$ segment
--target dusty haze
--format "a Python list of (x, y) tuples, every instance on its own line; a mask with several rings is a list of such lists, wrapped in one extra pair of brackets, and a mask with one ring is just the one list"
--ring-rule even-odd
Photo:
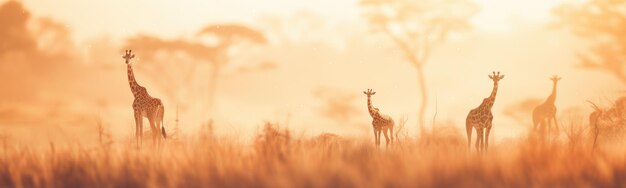
[[(326, 132), (349, 137), (371, 137), (371, 119), (367, 113), (366, 98), (361, 92), (370, 87), (376, 91), (373, 103), (384, 112), (397, 119), (407, 116), (409, 133), (417, 136), (418, 87), (414, 69), (406, 62), (393, 44), (383, 35), (371, 32), (357, 1), (296, 1), (279, 0), (256, 3), (245, 1), (191, 1), (185, 4), (175, 1), (110, 1), (94, 2), (68, 0), (56, 1), (23, 0), (15, 2), (2, 1), (0, 16), (2, 47), (0, 53), (0, 133), (23, 143), (71, 142), (75, 139), (93, 143), (99, 119), (118, 139), (131, 136), (134, 125), (131, 103), (133, 99), (126, 78), (126, 66), (121, 58), (124, 48), (131, 47), (138, 57), (132, 62), (138, 82), (147, 88), (151, 95), (162, 99), (166, 107), (165, 126), (169, 129), (175, 125), (177, 107), (180, 129), (185, 133), (195, 133), (212, 118), (217, 132), (226, 135), (252, 135), (265, 121), (278, 122), (303, 135), (315, 135)], [(494, 137), (496, 142), (526, 134), (530, 125), (532, 108), (548, 96), (552, 87), (549, 77), (556, 73), (563, 78), (559, 83), (557, 103), (561, 120), (572, 117), (583, 118), (593, 109), (584, 100), (591, 100), (606, 105), (622, 94), (622, 83), (602, 71), (592, 71), (577, 66), (576, 52), (586, 44), (567, 30), (555, 28), (551, 8), (566, 1), (508, 1), (475, 1), (481, 8), (471, 20), (472, 28), (465, 32), (456, 33), (434, 49), (432, 57), (425, 67), (429, 98), (426, 122), (427, 127), (449, 125), (463, 129), (467, 113), (489, 95), (493, 84), (486, 76), (493, 71), (500, 71), (506, 76), (501, 83), (494, 109)], [(215, 103), (212, 112), (207, 108), (211, 66), (203, 61), (178, 52), (162, 51), (149, 58), (147, 49), (128, 43), (131, 38), (149, 36), (165, 41), (192, 41), (210, 45), (210, 39), (198, 37), (197, 32), (206, 26), (221, 23), (241, 24), (262, 31), (268, 40), (264, 45), (245, 44), (229, 53), (236, 54), (223, 69), (215, 91)]]

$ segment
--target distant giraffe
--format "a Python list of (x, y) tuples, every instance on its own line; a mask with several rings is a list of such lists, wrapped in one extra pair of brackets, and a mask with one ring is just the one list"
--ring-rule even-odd
[(552, 92), (545, 102), (538, 106), (534, 108), (533, 113), (533, 130), (536, 131), (539, 124), (540, 132), (543, 133), (547, 125), (548, 130), (550, 134), (551, 124), (553, 121), (556, 128), (557, 133), (559, 132), (559, 128), (556, 119), (556, 115), (557, 109), (555, 105), (556, 96), (557, 92), (557, 83), (561, 78), (555, 75), (549, 79), (553, 81), (553, 87)]
[[(378, 108), (373, 107), (371, 101), (371, 96), (377, 92), (373, 92), (372, 89), (367, 89), (369, 90), (362, 92), (367, 95), (367, 99), (368, 110), (370, 115), (373, 119), (372, 123), (374, 131), (375, 141), (376, 146), (379, 147), (380, 143), (380, 133), (383, 132), (386, 139), (386, 145), (388, 148), (390, 141), (393, 143), (393, 133), (394, 121), (390, 116), (386, 115), (380, 113)], [(388, 132), (389, 130), (391, 139), (388, 137)]]
[(163, 138), (167, 137), (163, 124), (164, 106), (160, 99), (152, 97), (147, 93), (146, 88), (138, 84), (135, 79), (132, 67), (129, 60), (135, 57), (131, 50), (126, 50), (123, 57), (127, 66), (128, 81), (133, 95), (134, 99), (132, 106), (134, 111), (134, 115), (136, 124), (136, 130), (135, 135), (137, 140), (137, 144), (140, 148), (141, 145), (143, 132), (143, 117), (147, 117), (149, 121), (151, 127), (153, 140), (154, 143), (160, 143), (160, 139), (158, 139), (159, 129), (160, 127)]
[[(500, 75), (500, 72), (493, 72), (493, 74), (488, 77), (493, 80), (494, 85), (491, 94), (488, 98), (484, 98), (482, 103), (478, 107), (471, 110), (468, 115), (466, 119), (466, 128), (468, 140), (468, 148), (470, 147), (471, 141), (472, 128), (475, 128), (477, 135), (476, 145), (475, 146), (478, 152), (482, 152), (487, 149), (488, 145), (489, 134), (492, 127), (492, 123), (493, 117), (491, 109), (495, 101), (498, 88), (498, 82), (505, 77), (504, 75)], [(486, 127), (486, 134), (484, 137), (483, 135), (485, 131)]]

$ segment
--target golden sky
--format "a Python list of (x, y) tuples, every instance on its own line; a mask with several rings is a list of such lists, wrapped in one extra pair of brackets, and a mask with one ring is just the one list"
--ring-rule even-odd
[[(361, 22), (361, 12), (357, 6), (358, 0), (329, 0), (307, 1), (279, 0), (256, 1), (248, 0), (193, 0), (181, 2), (174, 0), (140, 0), (126, 1), (122, 0), (98, 1), (63, 0), (53, 1), (23, 0), (21, 1), (36, 14), (42, 16), (49, 16), (68, 24), (73, 30), (77, 38), (82, 39), (103, 35), (124, 36), (131, 35), (141, 32), (153, 33), (164, 36), (174, 37), (184, 33), (193, 33), (198, 27), (210, 22), (234, 21), (252, 24), (261, 17), (266, 15), (289, 16), (300, 10), (309, 10), (321, 16), (328, 22)], [(481, 12), (472, 20), (475, 27), (481, 30), (496, 31), (506, 31), (519, 22), (546, 23), (550, 18), (550, 9), (554, 6), (564, 2), (575, 2), (580, 0), (530, 0), (526, 1), (506, 0), (476, 0), (475, 2), (481, 6)]]
[[(17, 112), (33, 117), (58, 115), (48, 111), (74, 112), (83, 115), (59, 121), (53, 125), (59, 126), (99, 116), (117, 133), (123, 136), (131, 134), (133, 120), (130, 111), (131, 96), (126, 80), (126, 67), (120, 57), (122, 45), (127, 38), (143, 34), (147, 34), (168, 39), (191, 39), (199, 29), (211, 23), (233, 22), (246, 24), (264, 31), (271, 40), (269, 45), (250, 47), (227, 67), (220, 81), (217, 96), (217, 130), (226, 133), (251, 133), (264, 121), (277, 121), (310, 135), (326, 132), (352, 136), (371, 136), (370, 118), (366, 110), (366, 97), (360, 92), (368, 88), (375, 88), (374, 104), (394, 118), (408, 117), (407, 125), (412, 134), (416, 132), (415, 119), (418, 102), (417, 82), (414, 69), (404, 61), (388, 39), (369, 31), (355, 0), (338, 1), (332, 0), (307, 1), (277, 0), (270, 1), (222, 0), (175, 1), (171, 0), (95, 1), (61, 0), (56, 1), (22, 0), (25, 8), (36, 18), (47, 17), (67, 27), (80, 66), (86, 66), (87, 71), (60, 70), (58, 81), (62, 85), (31, 88), (16, 86), (15, 96), (35, 91), (33, 103), (17, 103), (3, 106), (8, 109), (17, 106), (22, 106)], [(426, 70), (430, 105), (426, 117), (432, 117), (437, 112), (437, 124), (448, 124), (462, 128), (468, 110), (476, 107), (490, 93), (492, 84), (486, 75), (495, 70), (505, 74), (494, 109), (494, 134), (497, 140), (516, 137), (525, 133), (530, 119), (530, 114), (507, 115), (507, 110), (526, 100), (543, 101), (550, 91), (551, 83), (548, 78), (555, 73), (561, 75), (557, 104), (563, 118), (579, 110), (586, 114), (590, 110), (584, 100), (601, 101), (605, 98), (612, 99), (619, 95), (616, 80), (599, 72), (576, 68), (575, 52), (582, 48), (579, 41), (566, 31), (546, 27), (552, 20), (550, 9), (564, 1), (479, 0), (480, 12), (472, 19), (473, 29), (461, 34), (436, 48)], [(210, 67), (205, 64), (194, 65), (193, 61), (164, 64), (155, 69), (154, 62), (142, 58), (142, 49), (136, 49), (138, 58), (134, 64), (138, 81), (147, 87), (152, 96), (161, 97), (166, 105), (166, 126), (172, 126), (177, 106), (181, 106), (181, 118), (186, 132), (194, 132), (207, 120), (206, 113), (207, 80)], [(272, 68), (256, 71), (255, 65), (268, 60), (276, 65)], [(180, 61), (174, 53), (161, 56), (159, 62)], [(38, 121), (16, 121), (12, 124), (37, 124)], [(284, 28), (274, 27), (277, 19), (282, 21)], [(28, 70), (35, 77), (45, 77), (39, 73)], [(14, 61), (13, 57), (5, 57), (2, 61)], [(12, 80), (17, 74), (4, 76)], [(183, 82), (182, 77), (188, 75), (189, 79)], [(46, 105), (46, 110), (38, 109)], [(430, 126), (432, 118), (427, 118)]]

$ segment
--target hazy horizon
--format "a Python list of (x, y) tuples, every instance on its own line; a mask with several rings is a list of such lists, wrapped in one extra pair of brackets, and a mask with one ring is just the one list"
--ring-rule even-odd
[[(234, 23), (249, 26), (263, 32), (269, 40), (265, 45), (247, 45), (233, 52), (237, 54), (222, 71), (217, 90), (214, 118), (217, 132), (226, 135), (252, 135), (264, 121), (279, 122), (310, 137), (325, 132), (350, 137), (371, 137), (371, 119), (368, 115), (364, 90), (370, 88), (378, 93), (373, 97), (374, 105), (395, 119), (406, 116), (410, 135), (417, 135), (416, 115), (419, 103), (419, 92), (414, 69), (383, 34), (372, 33), (356, 0), (334, 2), (330, 7), (330, 1), (301, 2), (278, 0), (256, 4), (239, 1), (195, 1), (184, 4), (174, 1), (117, 1), (97, 2), (75, 1), (37, 1), (19, 0), (30, 17), (26, 21), (24, 37), (32, 37), (37, 45), (24, 53), (8, 52), (0, 57), (0, 76), (5, 82), (0, 103), (0, 125), (5, 133), (19, 140), (38, 139), (43, 142), (59, 139), (69, 140), (93, 134), (97, 119), (101, 119), (117, 138), (131, 136), (134, 125), (131, 104), (133, 99), (126, 78), (126, 67), (121, 56), (128, 39), (140, 36), (150, 36), (164, 40), (177, 40), (208, 43), (197, 36), (197, 31), (210, 24)], [(559, 83), (557, 102), (560, 120), (566, 120), (571, 116), (585, 119), (592, 110), (586, 100), (595, 101), (607, 106), (623, 92), (619, 81), (604, 72), (579, 68), (576, 53), (585, 47), (583, 42), (566, 30), (552, 27), (554, 19), (551, 13), (553, 7), (566, 1), (528, 1), (524, 3), (509, 1), (476, 1), (481, 10), (471, 20), (472, 28), (465, 32), (456, 33), (435, 48), (430, 60), (425, 67), (429, 98), (426, 125), (430, 129), (436, 111), (436, 124), (440, 126), (450, 125), (463, 129), (468, 111), (478, 106), (491, 91), (492, 83), (486, 76), (493, 71), (499, 71), (506, 76), (501, 82), (493, 112), (494, 116), (494, 136), (496, 141), (524, 135), (530, 126), (531, 110), (516, 106), (525, 101), (544, 101), (551, 91), (552, 83), (548, 78), (555, 74), (563, 78)], [(207, 63), (176, 53), (160, 53), (148, 59), (146, 49), (131, 46), (138, 57), (132, 61), (137, 81), (146, 87), (150, 94), (163, 100), (166, 108), (165, 125), (170, 130), (173, 126), (178, 105), (181, 129), (187, 133), (195, 132), (208, 121), (208, 80), (211, 68)]]

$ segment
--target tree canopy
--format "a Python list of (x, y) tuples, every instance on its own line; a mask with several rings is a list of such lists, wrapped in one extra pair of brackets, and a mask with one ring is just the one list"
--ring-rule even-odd
[(608, 0), (589, 0), (582, 3), (570, 3), (561, 5), (554, 10), (555, 15), (559, 18), (559, 25), (564, 27), (570, 30), (578, 36), (588, 40), (591, 44), (587, 52), (579, 52), (578, 56), (580, 60), (581, 67), (609, 72), (619, 79), (622, 82), (626, 84), (626, 1)]

